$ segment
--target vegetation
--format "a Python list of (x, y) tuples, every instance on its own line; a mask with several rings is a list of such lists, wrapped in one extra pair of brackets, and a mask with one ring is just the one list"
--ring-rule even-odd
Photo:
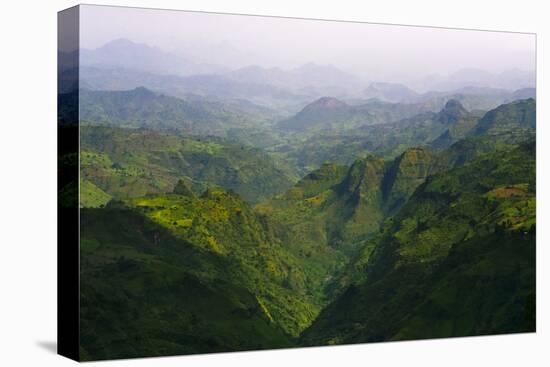
[(272, 112), (244, 102), (214, 102), (199, 98), (177, 99), (140, 88), (131, 91), (83, 92), (80, 155), (67, 153), (59, 156), (60, 171), (80, 169), (80, 182), (61, 182), (60, 205), (81, 207), (81, 354), (85, 360), (196, 353), (533, 331), (535, 327), (535, 235), (536, 229), (535, 100), (512, 101), (486, 113), (465, 109), (459, 97), (436, 102), (443, 108), (435, 113), (430, 103), (404, 89), (380, 85), (368, 92), (413, 98), (415, 103), (391, 103), (374, 100), (357, 104), (323, 97), (276, 123)]
[(181, 177), (186, 176), (195, 190), (201, 192), (211, 186), (220, 186), (235, 191), (251, 202), (257, 202), (287, 189), (296, 179), (294, 171), (285, 163), (272, 158), (258, 149), (247, 146), (231, 144), (217, 138), (194, 138), (182, 137), (176, 134), (145, 129), (125, 129), (97, 126), (83, 126), (81, 130), (81, 175), (101, 189), (116, 198), (138, 197), (154, 193), (170, 192)]
[(354, 280), (336, 301), (324, 310), (314, 323), (302, 336), (302, 342), (309, 345), (362, 342), (517, 332), (534, 330), (535, 320), (534, 304), (535, 280), (535, 146), (533, 141), (509, 151), (501, 151), (479, 158), (468, 164), (430, 177), (423, 183), (397, 215), (387, 220), (373, 252), (360, 255), (350, 270), (362, 273), (348, 277)]
[(114, 206), (103, 209), (81, 209), (81, 333), (81, 356), (83, 360), (153, 356), (285, 347), (292, 345), (290, 339), (272, 318), (259, 297), (246, 287), (252, 281), (239, 272), (245, 268), (228, 258), (200, 248), (172, 234), (170, 230), (151, 220), (137, 211)]
[(267, 125), (267, 119), (252, 109), (238, 108), (233, 105), (229, 106), (214, 102), (199, 100), (190, 101), (156, 93), (143, 87), (139, 87), (132, 90), (124, 91), (100, 91), (80, 90), (80, 116), (83, 121), (92, 121), (97, 124), (105, 124), (124, 127), (145, 127), (151, 129), (172, 129), (188, 133), (206, 135), (213, 134), (223, 136), (228, 126), (234, 128)]
[[(407, 105), (400, 114), (403, 118), (381, 117), (373, 115), (370, 107), (365, 110), (369, 118), (359, 118), (353, 124), (348, 120), (338, 122), (322, 129), (314, 128), (299, 131), (291, 141), (281, 143), (268, 149), (275, 155), (279, 156), (295, 165), (299, 172), (308, 172), (313, 167), (317, 167), (326, 161), (332, 161), (339, 164), (350, 164), (359, 157), (369, 154), (375, 154), (386, 159), (395, 158), (411, 147), (428, 147), (442, 149), (463, 138), (467, 137), (479, 119), (475, 114), (467, 112), (457, 100), (450, 100), (440, 112), (424, 111), (418, 114), (419, 109), (413, 105)], [(299, 122), (304, 119), (303, 115), (310, 105), (295, 117), (301, 117), (293, 123)], [(384, 109), (392, 110), (395, 106), (383, 104)], [(369, 123), (371, 118), (378, 123)], [(325, 111), (327, 107), (316, 107)], [(338, 110), (343, 107), (333, 107)], [(313, 115), (308, 109), (308, 115)]]

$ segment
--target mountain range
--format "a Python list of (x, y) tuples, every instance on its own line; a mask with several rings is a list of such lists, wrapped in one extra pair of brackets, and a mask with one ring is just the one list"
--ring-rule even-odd
[[(81, 86), (91, 89), (112, 90), (126, 90), (142, 86), (160, 92), (179, 97), (195, 94), (211, 98), (234, 99), (246, 99), (264, 106), (293, 109), (314, 99), (329, 95), (342, 99), (367, 99), (376, 98), (387, 102), (412, 103), (424, 103), (444, 94), (460, 100), (470, 109), (488, 109), (521, 97), (512, 95), (514, 90), (534, 88), (535, 80), (534, 73), (520, 70), (510, 70), (495, 74), (476, 69), (462, 69), (448, 76), (432, 76), (418, 82), (411, 82), (409, 87), (398, 83), (374, 82), (365, 88), (365, 79), (341, 70), (334, 66), (308, 63), (292, 69), (268, 68), (256, 65), (234, 69), (193, 61), (193, 57), (187, 57), (163, 51), (158, 48), (124, 39), (117, 39), (93, 50), (85, 49), (80, 50), (80, 64)], [(533, 98), (532, 91), (520, 98)], [(466, 101), (466, 96), (477, 96)], [(424, 92), (413, 91), (411, 86)], [(440, 108), (444, 102), (438, 102)]]
[[(421, 83), (368, 82), (332, 65), (307, 64), (286, 70), (255, 65), (234, 69), (203, 63), (193, 58), (122, 39), (93, 50), (81, 50), (82, 68), (61, 70), (58, 114), (60, 137), (78, 136), (78, 145), (59, 152), (59, 208), (80, 208), (80, 357), (85, 360), (253, 350), (535, 331), (536, 324), (535, 248), (536, 238), (536, 97), (530, 73), (515, 71), (499, 75), (468, 69), (447, 77), (433, 77)], [(81, 83), (74, 84), (74, 75), (81, 75)], [(66, 172), (79, 172), (72, 181)]]
[(445, 91), (470, 87), (478, 87), (514, 90), (525, 88), (533, 88), (536, 84), (536, 73), (532, 70), (527, 70), (511, 69), (496, 73), (476, 68), (463, 68), (447, 76), (437, 75), (431, 75), (410, 84), (419, 90), (427, 91), (431, 90), (436, 91)]
[[(404, 138), (404, 151), (390, 158), (369, 153), (345, 163), (324, 162), (298, 180), (297, 168), (279, 154), (232, 143), (222, 137), (189, 137), (173, 131), (144, 128), (114, 127), (116, 120), (81, 126), (80, 182), (82, 278), (82, 354), (84, 359), (121, 358), (154, 355), (227, 351), (530, 331), (534, 329), (535, 145), (535, 100), (529, 99), (505, 104), (480, 116), (467, 111), (457, 100), (451, 100), (437, 113), (423, 113), (388, 125), (405, 133), (423, 127), (427, 130), (450, 136), (444, 144), (419, 146)], [(323, 101), (324, 108), (342, 108), (346, 105), (331, 99)], [(75, 164), (70, 156), (63, 156), (60, 164)], [(152, 92), (137, 90), (149, 98)]]
[(80, 54), (81, 66), (88, 66), (110, 68), (126, 68), (132, 70), (148, 72), (165, 75), (182, 75), (205, 74), (223, 72), (225, 69), (221, 67), (207, 64), (194, 62), (189, 59), (173, 53), (166, 52), (156, 47), (153, 47), (146, 44), (133, 42), (127, 39), (117, 39), (107, 43), (102, 46), (95, 49), (81, 49)]

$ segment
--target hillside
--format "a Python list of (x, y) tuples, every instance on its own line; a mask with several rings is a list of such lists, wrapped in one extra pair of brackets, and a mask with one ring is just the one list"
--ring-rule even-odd
[(419, 94), (404, 85), (395, 83), (376, 82), (370, 84), (362, 93), (364, 97), (368, 99), (375, 98), (384, 101), (392, 102), (397, 103), (413, 103), (419, 100)]
[[(269, 149), (273, 154), (295, 165), (299, 172), (306, 173), (318, 167), (325, 161), (331, 161), (340, 164), (350, 165), (357, 157), (373, 154), (392, 160), (410, 147), (423, 147), (441, 151), (466, 138), (487, 135), (480, 120), (485, 118), (484, 125), (500, 110), (506, 117), (510, 111), (511, 121), (515, 118), (521, 119), (520, 113), (525, 113), (525, 122), (504, 126), (501, 120), (502, 132), (498, 137), (492, 132), (495, 142), (487, 141), (492, 147), (496, 141), (508, 144), (515, 144), (534, 134), (535, 104), (534, 100), (521, 100), (502, 105), (493, 110), (483, 113), (467, 111), (459, 100), (450, 99), (440, 111), (416, 113), (412, 116), (395, 121), (372, 125), (363, 125), (350, 129), (343, 128), (339, 129), (304, 132), (294, 132), (293, 139)], [(414, 110), (404, 110), (408, 114)]]
[(143, 43), (134, 42), (127, 39), (115, 39), (95, 49), (81, 49), (80, 54), (81, 64), (86, 67), (90, 66), (114, 69), (117, 68), (124, 68), (141, 71), (152, 72), (162, 75), (173, 74), (185, 75), (223, 72), (224, 68), (203, 63), (197, 63), (183, 56), (170, 53)]
[[(379, 229), (386, 219), (396, 215), (429, 176), (466, 165), (479, 158), (497, 151), (507, 151), (517, 144), (533, 139), (534, 129), (525, 129), (521, 135), (514, 130), (505, 131), (498, 137), (486, 133), (474, 134), (475, 124), (464, 134), (469, 136), (452, 144), (446, 149), (408, 148), (394, 159), (388, 160), (372, 155), (357, 159), (349, 166), (326, 163), (306, 176), (287, 192), (260, 204), (256, 208), (271, 220), (299, 259), (319, 265), (319, 273), (325, 280), (319, 284), (319, 290), (328, 300), (347, 286), (350, 280), (357, 277), (353, 274), (345, 274), (356, 265), (346, 263), (359, 256), (358, 263), (365, 264), (377, 241)], [(431, 116), (430, 125), (436, 124), (447, 130), (456, 129), (465, 121), (471, 122), (472, 117), (457, 101), (450, 101), (445, 109)]]
[(267, 217), (288, 247), (307, 268), (316, 271), (312, 278), (320, 296), (330, 301), (332, 282), (337, 278), (345, 265), (378, 230), (385, 218), (398, 210), (426, 177), (440, 169), (440, 163), (434, 154), (419, 148), (411, 148), (393, 161), (388, 163), (379, 157), (371, 155), (357, 160), (350, 166), (342, 166), (327, 162), (318, 169), (307, 175), (288, 191), (256, 206), (256, 210)]
[(535, 171), (535, 144), (531, 141), (511, 151), (501, 151), (481, 157), (469, 164), (432, 176), (416, 190), (412, 197), (396, 216), (388, 220), (374, 247), (364, 254), (369, 259), (356, 259), (362, 266), (354, 268), (363, 274), (332, 304), (326, 308), (315, 322), (302, 336), (303, 344), (310, 345), (410, 339), (421, 336), (425, 338), (530, 331), (534, 330), (534, 275)]
[(231, 144), (219, 139), (212, 139), (185, 138), (175, 134), (144, 129), (124, 129), (96, 126), (82, 126), (80, 130), (81, 138), (81, 176), (115, 198), (139, 197), (147, 194), (168, 192), (172, 190), (178, 179), (184, 176), (188, 178), (196, 191), (201, 192), (210, 186), (216, 185), (235, 191), (251, 202), (257, 202), (289, 188), (297, 178), (292, 169), (282, 162), (275, 160), (260, 150), (254, 148)]
[(255, 83), (239, 80), (235, 80), (227, 76), (218, 74), (196, 74), (184, 76), (176, 75), (165, 75), (122, 67), (110, 67), (88, 66), (84, 65), (80, 69), (81, 82), (89, 89), (98, 91), (127, 90), (142, 87), (164, 94), (180, 98), (186, 98), (191, 95), (226, 101), (235, 100), (244, 100), (264, 107), (282, 109), (306, 102), (315, 97), (270, 85)]
[(333, 97), (322, 97), (306, 105), (303, 109), (293, 116), (278, 123), (277, 128), (283, 131), (309, 133), (325, 130), (344, 131), (367, 125), (375, 125), (395, 122), (405, 118), (411, 117), (419, 113), (429, 111), (421, 106), (414, 104), (389, 103), (376, 100), (361, 101), (361, 103), (352, 105)]
[(479, 122), (475, 130), (475, 134), (481, 134), (498, 135), (501, 133), (507, 134), (511, 131), (526, 129), (536, 129), (536, 105), (534, 99), (527, 99), (525, 100), (520, 100), (507, 104), (502, 105), (486, 114)]
[[(300, 144), (289, 143), (277, 147), (274, 153), (293, 163), (300, 172), (306, 172), (314, 167), (319, 167), (324, 161), (332, 161), (336, 163), (349, 165), (357, 158), (371, 153), (387, 159), (393, 159), (411, 147), (427, 146), (448, 130), (461, 131), (466, 130), (462, 126), (464, 121), (477, 123), (477, 119), (471, 116), (457, 101), (450, 100), (445, 107), (438, 112), (420, 112), (415, 108), (402, 110), (399, 114), (403, 114), (406, 118), (401, 117), (395, 122), (391, 114), (384, 114), (383, 109), (399, 111), (394, 108), (392, 104), (377, 104), (371, 105), (383, 108), (371, 116), (371, 109), (366, 106), (352, 107), (375, 121), (385, 121), (377, 114), (385, 115), (389, 120), (384, 123), (351, 125), (356, 127), (347, 129), (345, 122), (338, 122), (339, 129), (320, 131), (311, 131), (295, 135)], [(464, 135), (454, 134), (454, 139)], [(449, 143), (455, 142), (450, 138)]]
[(86, 328), (81, 341), (86, 359), (137, 357), (141, 356), (289, 347), (304, 328), (308, 326), (319, 312), (320, 300), (316, 298), (311, 281), (292, 254), (287, 250), (262, 217), (257, 215), (238, 195), (219, 189), (209, 189), (199, 197), (185, 190), (184, 194), (162, 194), (114, 202), (101, 209), (85, 209), (81, 211), (82, 235), (81, 244), (82, 264), (82, 323)]
[(131, 90), (115, 91), (92, 91), (84, 89), (80, 90), (80, 117), (82, 121), (115, 126), (136, 128), (141, 127), (152, 129), (171, 129), (191, 134), (214, 135), (224, 136), (230, 128), (239, 128), (248, 127), (253, 124), (257, 127), (261, 127), (261, 123), (265, 124), (269, 121), (257, 111), (224, 104), (197, 99), (186, 100), (156, 93), (144, 87), (139, 87)]
[(289, 130), (305, 130), (313, 128), (329, 128), (333, 126), (333, 124), (341, 121), (343, 122), (354, 118), (354, 111), (345, 103), (335, 98), (327, 97), (323, 97), (305, 106), (298, 114), (288, 120), (278, 123), (279, 128)]
[(458, 100), (449, 100), (442, 111), (439, 112), (438, 120), (444, 124), (448, 124), (448, 128), (438, 137), (430, 143), (430, 146), (435, 149), (443, 149), (449, 147), (454, 143), (468, 136), (474, 127), (478, 125), (479, 118), (476, 116), (469, 113)]
[(169, 230), (133, 211), (125, 209), (86, 209), (81, 211), (82, 225), (81, 256), (81, 292), (82, 358), (86, 360), (136, 357), (283, 347), (291, 345), (290, 339), (281, 328), (273, 324), (256, 296), (242, 285), (227, 280), (227, 274), (241, 271), (228, 260), (209, 252), (197, 250), (188, 242), (172, 235)]
[(448, 100), (453, 99), (459, 101), (468, 111), (477, 110), (488, 110), (493, 109), (502, 104), (508, 103), (520, 99), (535, 98), (535, 88), (529, 87), (514, 90), (514, 88), (494, 88), (473, 84), (446, 88), (438, 90), (428, 90), (423, 93), (419, 93), (405, 85), (397, 83), (375, 82), (369, 85), (362, 93), (362, 97), (368, 99), (374, 99), (399, 105), (416, 105), (426, 111), (436, 112), (442, 108)]

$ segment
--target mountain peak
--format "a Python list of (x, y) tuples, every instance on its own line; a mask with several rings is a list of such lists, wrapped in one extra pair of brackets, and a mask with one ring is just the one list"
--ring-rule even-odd
[(464, 108), (460, 102), (458, 100), (454, 99), (451, 99), (447, 101), (444, 108), (447, 109), (464, 109)]
[(314, 126), (324, 128), (329, 128), (335, 124), (344, 121), (352, 116), (355, 110), (354, 108), (335, 98), (331, 97), (322, 97), (305, 106), (302, 110), (292, 117), (279, 123), (279, 127), (284, 129), (299, 130), (303, 130)]
[(453, 124), (462, 118), (468, 115), (468, 112), (458, 100), (454, 99), (449, 99), (446, 104), (444, 108), (440, 111), (439, 116), (439, 122), (446, 124)]
[(335, 98), (331, 97), (322, 97), (311, 103), (304, 108), (304, 110), (309, 109), (335, 109), (345, 107), (347, 107), (347, 104)]

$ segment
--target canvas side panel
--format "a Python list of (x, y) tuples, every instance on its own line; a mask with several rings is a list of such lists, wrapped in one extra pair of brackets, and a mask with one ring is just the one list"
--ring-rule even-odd
[(58, 269), (57, 299), (58, 303), (58, 334), (57, 345), (59, 354), (79, 361), (79, 107), (79, 7), (77, 6), (58, 12), (58, 150), (58, 247), (57, 251)]

